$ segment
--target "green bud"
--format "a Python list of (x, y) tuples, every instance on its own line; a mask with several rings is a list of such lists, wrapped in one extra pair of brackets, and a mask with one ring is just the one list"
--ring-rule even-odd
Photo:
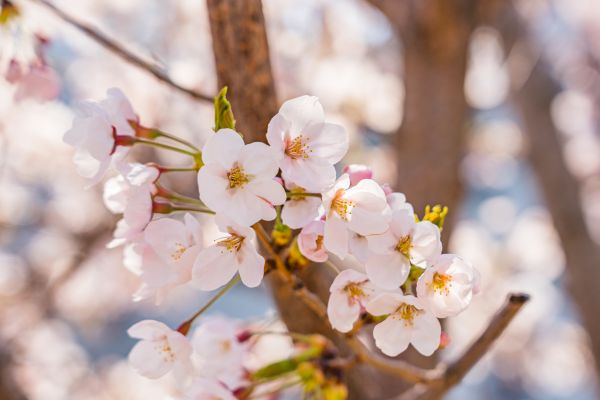
[(292, 230), (286, 225), (282, 223), (276, 223), (271, 233), (271, 237), (274, 243), (278, 246), (286, 246), (291, 241), (292, 237)]
[(227, 128), (235, 130), (235, 126), (236, 122), (233, 113), (231, 104), (226, 97), (227, 91), (227, 85), (221, 89), (221, 90), (217, 96), (216, 95), (214, 99), (215, 121), (215, 125), (213, 129), (216, 133), (219, 129)]

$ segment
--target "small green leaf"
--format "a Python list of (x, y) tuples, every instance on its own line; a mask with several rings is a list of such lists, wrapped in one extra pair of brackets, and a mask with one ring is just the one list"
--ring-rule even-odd
[(231, 104), (226, 97), (227, 93), (227, 86), (224, 86), (214, 100), (215, 118), (215, 125), (213, 129), (216, 133), (219, 129), (227, 128), (235, 130), (235, 126), (236, 122), (233, 114)]

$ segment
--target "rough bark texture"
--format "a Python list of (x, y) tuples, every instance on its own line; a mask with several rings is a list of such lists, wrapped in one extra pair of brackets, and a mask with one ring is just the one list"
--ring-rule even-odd
[(469, 39), (474, 28), (475, 2), (471, 0), (418, 0), (397, 2), (392, 0), (371, 0), (385, 14), (400, 38), (403, 46), (404, 68), (403, 79), (405, 87), (404, 121), (394, 140), (397, 157), (397, 180), (395, 188), (407, 194), (416, 211), (421, 211), (426, 204), (438, 203), (447, 205), (452, 209), (444, 237), (448, 237), (452, 227), (452, 218), (456, 215), (462, 191), (459, 169), (465, 146), (466, 123), (469, 112), (463, 89), (467, 63)]
[(271, 68), (267, 38), (261, 0), (207, 0), (216, 66), (219, 87), (229, 86), (228, 97), (232, 104), (237, 123), (236, 129), (244, 134), (247, 142), (258, 141), (265, 141), (266, 128), (270, 119), (277, 111), (277, 100)]

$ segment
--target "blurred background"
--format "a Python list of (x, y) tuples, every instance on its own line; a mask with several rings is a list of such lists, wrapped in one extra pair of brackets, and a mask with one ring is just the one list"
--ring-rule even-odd
[[(452, 341), (440, 357), (453, 359), (480, 333), (509, 291), (525, 291), (533, 297), (492, 350), (447, 397), (451, 399), (598, 399), (597, 379), (600, 362), (600, 175), (600, 7), (595, 0), (452, 1), (438, 0), (263, 0), (263, 6), (278, 101), (304, 94), (318, 95), (330, 121), (342, 124), (351, 135), (351, 148), (344, 162), (372, 165), (377, 181), (390, 183), (420, 210), (427, 202), (449, 205), (453, 218), (444, 231), (449, 250), (471, 260), (482, 274), (482, 291), (467, 311), (446, 324)], [(183, 287), (161, 305), (131, 302), (139, 281), (123, 267), (121, 249), (106, 250), (116, 219), (102, 206), (101, 185), (85, 190), (86, 182), (77, 175), (72, 164), (72, 149), (61, 142), (78, 100), (103, 98), (107, 88), (118, 87), (129, 97), (144, 126), (156, 126), (201, 145), (213, 123), (212, 105), (182, 94), (126, 62), (33, 1), (14, 1), (21, 11), (17, 28), (1, 27), (0, 57), (5, 79), (0, 78), (0, 399), (161, 399), (169, 396), (166, 383), (139, 378), (127, 365), (126, 356), (133, 343), (125, 329), (142, 318), (154, 318), (176, 326), (201, 304), (206, 295)], [(209, 94), (215, 94), (218, 86), (207, 7), (203, 0), (54, 0), (60, 8), (163, 66), (175, 83)], [(42, 99), (26, 95), (8, 74), (10, 58), (31, 59), (32, 36), (43, 37), (44, 62), (54, 71), (54, 90)], [(249, 290), (238, 287), (210, 311), (251, 320), (275, 318), (277, 311), (268, 289)], [(170, 177), (169, 185), (191, 195), (196, 192), (194, 176)], [(139, 160), (160, 159), (170, 166), (183, 160), (135, 150)]]

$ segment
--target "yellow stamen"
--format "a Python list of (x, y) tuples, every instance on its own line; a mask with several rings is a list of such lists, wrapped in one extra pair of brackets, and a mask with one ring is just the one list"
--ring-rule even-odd
[(242, 167), (236, 164), (227, 174), (227, 177), (229, 181), (229, 187), (232, 189), (242, 187), (249, 182), (249, 177), (244, 171)]
[(176, 243), (174, 252), (171, 254), (171, 258), (175, 261), (179, 261), (187, 249), (185, 246), (180, 243)]
[(339, 189), (336, 193), (332, 202), (331, 206), (331, 210), (337, 213), (343, 220), (348, 221), (355, 203), (353, 201), (343, 198), (345, 191), (344, 189)]
[(321, 250), (323, 246), (324, 236), (322, 235), (318, 235), (316, 239), (316, 250)]
[(404, 320), (405, 325), (412, 326), (415, 317), (424, 312), (413, 305), (406, 303), (402, 303), (397, 309), (393, 316), (400, 319)]
[(304, 135), (300, 135), (292, 140), (287, 142), (285, 153), (288, 156), (293, 159), (301, 159), (299, 158), (305, 159), (309, 158), (308, 153), (312, 152), (308, 145), (308, 141), (302, 136)]
[(452, 276), (436, 272), (433, 276), (432, 282), (430, 284), (434, 291), (438, 291), (447, 295), (449, 294), (449, 288), (452, 284)]
[(226, 250), (231, 252), (234, 251), (239, 251), (242, 245), (245, 238), (234, 234), (230, 234), (232, 235), (228, 237), (220, 240), (217, 243), (218, 246), (221, 246), (226, 248)]
[(396, 251), (406, 256), (408, 256), (411, 248), (412, 247), (411, 238), (408, 234), (407, 236), (402, 237), (397, 244), (395, 248)]
[(173, 360), (175, 359), (175, 355), (172, 348), (169, 343), (167, 339), (165, 337), (157, 346), (157, 350), (158, 350), (163, 353), (164, 360), (168, 362)]

